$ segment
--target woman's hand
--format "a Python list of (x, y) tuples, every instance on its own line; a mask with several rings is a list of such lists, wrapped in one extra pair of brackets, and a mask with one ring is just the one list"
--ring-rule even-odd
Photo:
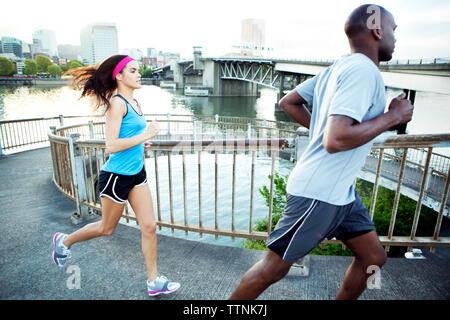
[(144, 143), (144, 150), (146, 150), (150, 148), (152, 144), (152, 143), (147, 141), (145, 142)]
[(147, 127), (145, 133), (147, 137), (147, 140), (149, 140), (156, 136), (159, 133), (160, 129), (158, 122), (156, 120), (152, 120), (152, 121)]

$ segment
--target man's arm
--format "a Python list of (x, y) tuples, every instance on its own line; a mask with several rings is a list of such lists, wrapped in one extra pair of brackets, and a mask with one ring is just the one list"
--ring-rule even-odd
[(341, 115), (329, 115), (323, 138), (323, 144), (328, 153), (333, 153), (348, 150), (361, 146), (370, 141), (380, 134), (397, 124), (409, 122), (412, 118), (413, 110), (413, 106), (410, 101), (405, 99), (405, 94), (403, 93), (391, 101), (388, 112), (369, 120), (359, 123), (355, 120), (347, 116)]
[(280, 108), (291, 118), (297, 122), (301, 125), (309, 129), (310, 127), (310, 123), (311, 115), (304, 105), (307, 103), (298, 93), (295, 89), (291, 91), (280, 100), (279, 103)]

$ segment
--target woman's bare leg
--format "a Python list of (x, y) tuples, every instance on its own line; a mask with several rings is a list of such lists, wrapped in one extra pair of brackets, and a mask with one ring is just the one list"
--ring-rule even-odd
[(112, 235), (122, 215), (125, 204), (120, 204), (115, 202), (109, 198), (105, 196), (101, 197), (102, 219), (103, 220), (88, 224), (76, 231), (67, 236), (63, 242), (67, 247), (71, 247), (75, 243), (88, 240), (97, 237), (101, 236)]
[(137, 186), (132, 189), (129, 194), (128, 200), (135, 214), (139, 224), (141, 232), (141, 244), (147, 269), (148, 280), (151, 282), (158, 276), (157, 263), (157, 247), (156, 226), (152, 198), (149, 186), (146, 184), (141, 186)]

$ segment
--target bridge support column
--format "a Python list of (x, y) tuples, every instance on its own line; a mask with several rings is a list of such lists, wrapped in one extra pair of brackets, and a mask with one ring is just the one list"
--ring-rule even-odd
[(281, 112), (282, 110), (279, 106), (279, 102), (284, 96), (284, 82), (285, 76), (283, 72), (279, 72), (279, 76), (280, 82), (279, 87), (279, 91), (277, 94), (277, 101), (275, 104), (275, 112)]
[(172, 63), (170, 68), (172, 69), (174, 77), (174, 82), (176, 83), (176, 87), (179, 88), (184, 88), (184, 82), (183, 67), (179, 65), (179, 64), (175, 62), (176, 63)]

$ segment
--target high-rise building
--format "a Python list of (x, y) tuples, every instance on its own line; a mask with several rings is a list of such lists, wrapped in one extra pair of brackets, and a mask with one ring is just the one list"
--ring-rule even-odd
[(80, 58), (80, 46), (79, 46), (67, 44), (63, 45), (58, 45), (58, 51), (59, 57), (68, 60), (73, 60), (71, 59), (79, 60)]
[(246, 19), (242, 20), (241, 27), (242, 25), (241, 34), (241, 47), (243, 51), (256, 52), (263, 50), (265, 43), (265, 20), (259, 19)]
[(2, 46), (2, 53), (11, 53), (20, 58), (24, 57), (23, 56), (22, 51), (22, 41), (14, 37), (2, 36), (1, 40)]
[(38, 48), (38, 51), (52, 57), (54, 56), (58, 56), (57, 46), (56, 41), (56, 35), (54, 31), (53, 30), (45, 29), (39, 29), (41, 30), (36, 30), (32, 35), (33, 42), (34, 44), (38, 43), (40, 44), (40, 48)]
[(147, 57), (152, 57), (150, 58), (156, 57), (157, 53), (155, 48), (147, 48)]
[(116, 27), (114, 23), (91, 23), (82, 28), (80, 35), (80, 49), (83, 62), (89, 64), (96, 64), (101, 62), (110, 56), (118, 53), (118, 39)]

